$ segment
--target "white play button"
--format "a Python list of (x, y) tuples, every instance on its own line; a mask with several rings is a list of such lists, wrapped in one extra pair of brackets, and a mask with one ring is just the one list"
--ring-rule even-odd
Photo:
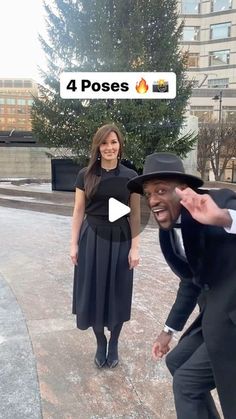
[(109, 201), (109, 209), (108, 207), (109, 212), (109, 216), (108, 217), (110, 222), (113, 222), (124, 216), (129, 213), (130, 213), (131, 209), (130, 208), (114, 198), (110, 198)]

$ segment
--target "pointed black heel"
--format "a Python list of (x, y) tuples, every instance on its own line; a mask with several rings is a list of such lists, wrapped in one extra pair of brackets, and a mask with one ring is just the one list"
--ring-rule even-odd
[(101, 368), (104, 366), (105, 366), (106, 362), (106, 355), (102, 356), (100, 356), (102, 355), (96, 352), (96, 354), (94, 360), (95, 365), (100, 369)]
[(114, 368), (118, 365), (119, 361), (118, 352), (118, 345), (116, 344), (112, 344), (114, 345), (109, 345), (108, 352), (107, 360), (106, 361), (109, 368)]
[(95, 365), (99, 368), (102, 368), (106, 363), (107, 343), (107, 341), (105, 335), (103, 339), (103, 341), (98, 344), (97, 345), (97, 349), (94, 360)]

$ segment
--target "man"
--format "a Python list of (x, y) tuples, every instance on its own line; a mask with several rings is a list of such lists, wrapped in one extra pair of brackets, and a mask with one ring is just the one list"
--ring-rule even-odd
[(225, 419), (236, 419), (236, 244), (236, 233), (236, 220), (236, 193), (228, 189), (208, 190), (198, 189), (204, 183), (199, 178), (185, 173), (181, 160), (172, 153), (155, 153), (146, 157), (143, 175), (136, 177), (129, 181), (128, 188), (133, 192), (144, 194), (158, 224), (161, 249), (169, 266), (180, 279), (180, 283), (175, 302), (170, 311), (163, 330), (156, 339), (153, 348), (153, 355), (156, 359), (168, 353), (170, 342), (175, 331), (181, 331), (198, 302), (201, 312), (181, 338), (178, 344), (166, 357), (167, 366), (173, 376), (173, 388), (176, 410), (178, 419), (211, 419), (220, 418), (210, 393), (213, 388), (217, 388)]

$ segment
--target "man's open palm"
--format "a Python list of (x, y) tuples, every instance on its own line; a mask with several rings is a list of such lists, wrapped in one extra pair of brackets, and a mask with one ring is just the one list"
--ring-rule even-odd
[(207, 194), (200, 195), (190, 188), (187, 188), (183, 190), (176, 188), (176, 192), (181, 199), (181, 203), (190, 213), (194, 219), (203, 224), (216, 225), (222, 225), (221, 221), (222, 215), (222, 209), (218, 207), (211, 197)]

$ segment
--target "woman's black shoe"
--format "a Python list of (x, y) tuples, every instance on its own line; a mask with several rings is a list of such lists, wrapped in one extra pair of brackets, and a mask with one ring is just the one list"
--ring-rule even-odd
[(118, 364), (119, 363), (118, 350), (117, 344), (113, 344), (113, 345), (110, 344), (109, 346), (107, 360), (107, 364), (109, 368), (115, 368)]
[(109, 368), (114, 368), (118, 365), (119, 361), (119, 359), (115, 359), (107, 358), (107, 364)]
[(106, 345), (102, 345), (104, 346), (98, 346), (97, 349), (94, 360), (95, 364), (98, 368), (102, 368), (106, 363), (106, 351), (107, 349)]
[(106, 362), (106, 357), (103, 359), (99, 357), (95, 356), (94, 363), (95, 361), (95, 365), (99, 368), (103, 368), (101, 367), (105, 366)]

